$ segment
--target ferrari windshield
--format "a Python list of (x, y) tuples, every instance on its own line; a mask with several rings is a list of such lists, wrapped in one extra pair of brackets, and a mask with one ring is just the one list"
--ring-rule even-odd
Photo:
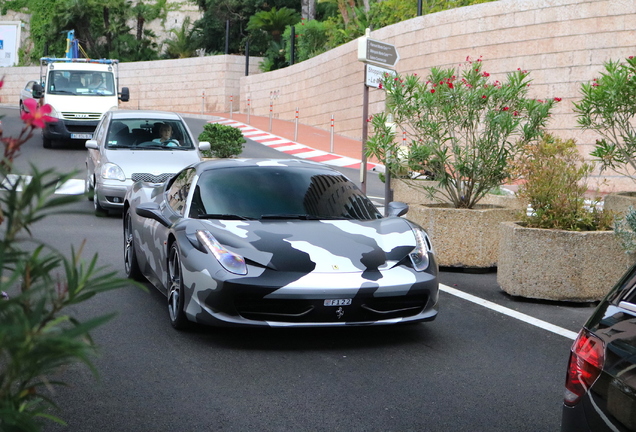
[(204, 172), (197, 183), (193, 197), (192, 206), (195, 217), (212, 217), (216, 215), (233, 215), (240, 218), (270, 220), (293, 219), (311, 220), (322, 219), (349, 219), (364, 220), (377, 219), (382, 217), (371, 201), (359, 190), (357, 186), (341, 174), (334, 171), (317, 168), (297, 168), (285, 166), (250, 167), (221, 168)]

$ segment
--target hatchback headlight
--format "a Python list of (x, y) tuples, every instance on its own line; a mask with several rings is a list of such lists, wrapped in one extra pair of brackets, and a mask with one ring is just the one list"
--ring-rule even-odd
[(409, 255), (411, 261), (415, 270), (419, 272), (426, 270), (429, 266), (430, 262), (428, 253), (432, 251), (432, 246), (429, 238), (425, 231), (418, 228), (413, 228), (413, 232), (416, 240), (416, 246)]
[(102, 178), (114, 180), (125, 181), (126, 177), (122, 169), (117, 165), (113, 163), (107, 163), (102, 166), (101, 174)]
[(230, 251), (229, 251), (220, 244), (209, 231), (197, 230), (196, 235), (199, 240), (215, 257), (222, 266), (224, 268), (228, 271), (235, 274), (243, 275), (247, 274), (247, 269), (245, 261), (243, 257)]

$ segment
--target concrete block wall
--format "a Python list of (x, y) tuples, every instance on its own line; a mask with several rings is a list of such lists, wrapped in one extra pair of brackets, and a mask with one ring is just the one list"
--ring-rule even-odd
[[(583, 154), (589, 154), (597, 137), (594, 133), (578, 130), (572, 103), (580, 98), (579, 90), (581, 83), (590, 81), (602, 71), (604, 61), (623, 59), (636, 53), (636, 2), (632, 0), (500, 0), (418, 17), (371, 32), (371, 38), (394, 44), (401, 56), (396, 69), (401, 74), (415, 73), (425, 76), (432, 67), (457, 67), (469, 58), (483, 60), (483, 66), (493, 79), (503, 80), (506, 74), (519, 68), (529, 71), (533, 81), (529, 96), (544, 99), (558, 97), (563, 99), (555, 108), (549, 129), (563, 138), (575, 138)], [(209, 112), (230, 112), (230, 96), (235, 111), (247, 112), (248, 99), (251, 115), (268, 116), (271, 104), (275, 118), (293, 121), (297, 107), (301, 123), (329, 130), (333, 114), (336, 133), (355, 139), (362, 138), (362, 110), (364, 65), (357, 60), (357, 41), (352, 41), (326, 53), (287, 68), (267, 73), (258, 73), (259, 58), (251, 57), (249, 76), (245, 76), (245, 58), (241, 56), (216, 56), (148, 62), (122, 63), (120, 69), (121, 84), (131, 88), (131, 101), (121, 105), (128, 108), (172, 110), (192, 113)], [(0, 102), (17, 104), (19, 91), (26, 81), (38, 77), (38, 67), (4, 68), (5, 85), (0, 94)], [(636, 189), (636, 184), (625, 177), (608, 173), (596, 174), (591, 185), (605, 191)], [(370, 88), (369, 114), (384, 110), (384, 91)]]
[[(419, 17), (371, 32), (371, 38), (395, 45), (400, 55), (396, 70), (402, 74), (426, 75), (431, 67), (457, 67), (469, 57), (483, 60), (483, 68), (491, 74), (492, 79), (504, 79), (507, 73), (518, 69), (529, 70), (532, 83), (529, 96), (541, 99), (558, 97), (563, 99), (555, 108), (549, 128), (559, 136), (576, 140), (583, 154), (589, 154), (597, 137), (590, 132), (584, 133), (578, 129), (572, 103), (580, 98), (579, 90), (581, 83), (590, 81), (602, 71), (604, 61), (623, 59), (636, 53), (636, 3), (632, 0), (499, 0), (492, 2), (455, 9)], [(328, 130), (332, 113), (335, 119), (335, 132), (358, 140), (362, 135), (363, 65), (357, 61), (357, 40), (326, 53), (282, 70), (241, 78), (241, 106), (244, 113), (246, 96), (251, 94), (251, 113), (265, 117), (269, 112), (269, 92), (279, 92), (280, 96), (274, 102), (274, 115), (282, 119), (294, 120), (296, 106), (300, 108), (300, 122)], [(624, 177), (605, 172), (603, 176), (598, 173), (591, 179), (590, 186), (606, 191), (636, 189), (634, 182)], [(384, 110), (384, 96), (381, 90), (371, 89), (369, 113), (373, 114)]]
[[(120, 87), (124, 86), (129, 87), (131, 98), (129, 102), (120, 104), (121, 109), (153, 109), (192, 113), (211, 112), (230, 112), (230, 99), (234, 98), (234, 109), (238, 110), (240, 77), (245, 75), (245, 57), (236, 55), (221, 55), (180, 59), (140, 62), (120, 63), (119, 71)], [(0, 93), (0, 103), (18, 105), (20, 91), (29, 80), (39, 80), (40, 66), (0, 68), (0, 76), (4, 76), (4, 85)], [(249, 74), (259, 73), (258, 65), (262, 59), (258, 57), (250, 57)]]

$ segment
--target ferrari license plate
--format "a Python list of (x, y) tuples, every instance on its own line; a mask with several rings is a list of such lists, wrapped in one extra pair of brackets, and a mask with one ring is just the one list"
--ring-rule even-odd
[(327, 299), (325, 300), (324, 301), (324, 306), (344, 306), (351, 305), (352, 300), (350, 299)]
[(71, 139), (92, 139), (92, 134), (90, 133), (71, 133)]

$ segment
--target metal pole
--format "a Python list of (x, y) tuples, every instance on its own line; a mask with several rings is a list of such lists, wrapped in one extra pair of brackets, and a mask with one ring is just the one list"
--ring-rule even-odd
[(417, 16), (421, 16), (422, 14), (422, 0), (418, 0), (417, 9)]
[(294, 138), (294, 142), (296, 142), (297, 141), (298, 133), (299, 112), (299, 108), (297, 106), (295, 113), (295, 123)]
[(362, 131), (362, 156), (361, 171), (360, 175), (361, 187), (361, 191), (366, 195), (367, 171), (367, 166), (366, 145), (368, 134), (368, 112), (369, 90), (368, 86), (366, 85), (367, 77), (367, 69), (365, 64), (364, 72), (363, 95)]
[(246, 40), (245, 53), (246, 60), (245, 67), (245, 76), (249, 76), (249, 40), (250, 39)]
[(330, 136), (330, 152), (333, 153), (334, 151), (334, 115), (331, 116)]
[(272, 125), (273, 107), (273, 100), (270, 100), (269, 120), (269, 132), (272, 132)]
[(291, 31), (290, 52), (290, 65), (293, 65), (295, 62), (295, 26), (291, 26)]
[(226, 26), (225, 45), (225, 54), (228, 55), (229, 53), (229, 39), (230, 35), (229, 31), (230, 25), (230, 21), (228, 20), (226, 20)]

